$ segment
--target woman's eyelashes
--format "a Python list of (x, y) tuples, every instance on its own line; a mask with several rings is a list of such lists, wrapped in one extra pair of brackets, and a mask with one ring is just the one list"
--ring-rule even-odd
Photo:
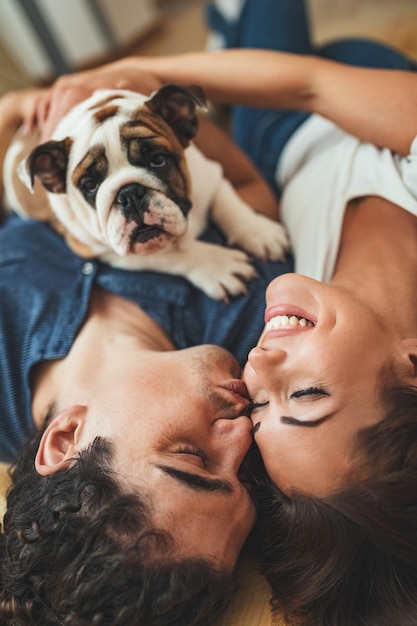
[[(290, 399), (295, 399), (313, 397), (318, 400), (321, 397), (327, 397), (331, 395), (322, 388), (312, 386), (310, 387), (297, 390), (290, 395)], [(245, 411), (245, 415), (250, 416), (256, 410), (264, 407), (269, 405), (269, 401), (267, 400), (263, 402), (252, 402), (248, 404)]]
[(323, 389), (318, 387), (311, 386), (307, 388), (298, 390), (292, 393), (290, 397), (291, 399), (295, 399), (312, 396), (318, 397), (329, 396), (330, 394)]
[(250, 417), (252, 413), (253, 412), (257, 409), (267, 406), (270, 403), (267, 401), (263, 402), (252, 402), (248, 404), (244, 412), (245, 416)]

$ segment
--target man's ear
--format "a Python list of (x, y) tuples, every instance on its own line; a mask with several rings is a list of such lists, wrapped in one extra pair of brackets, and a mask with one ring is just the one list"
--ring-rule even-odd
[(407, 338), (402, 340), (402, 353), (403, 359), (406, 365), (406, 375), (408, 379), (413, 385), (417, 385), (417, 338)]
[(87, 406), (75, 405), (65, 409), (54, 418), (47, 427), (42, 436), (40, 444), (35, 459), (35, 466), (36, 470), (40, 475), (45, 476), (54, 474), (70, 466), (71, 461), (77, 454), (76, 448), (86, 416), (87, 410)]

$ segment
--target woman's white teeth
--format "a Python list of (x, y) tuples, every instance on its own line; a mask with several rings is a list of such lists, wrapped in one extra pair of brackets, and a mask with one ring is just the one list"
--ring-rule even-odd
[(304, 318), (300, 318), (294, 315), (290, 316), (284, 315), (278, 315), (269, 320), (266, 326), (266, 331), (286, 328), (311, 327), (315, 326), (313, 322)]

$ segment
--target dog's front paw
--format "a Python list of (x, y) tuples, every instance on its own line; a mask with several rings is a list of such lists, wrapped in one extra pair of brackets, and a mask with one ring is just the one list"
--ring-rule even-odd
[(203, 290), (206, 294), (215, 299), (228, 301), (230, 295), (231, 296), (247, 293), (246, 282), (256, 276), (256, 272), (246, 253), (236, 249), (223, 248), (214, 244), (199, 242), (200, 244), (198, 251), (198, 258), (194, 257), (193, 267), (188, 273), (187, 277), (194, 285)]
[(286, 254), (290, 249), (290, 245), (288, 237), (282, 224), (275, 222), (263, 215), (254, 212), (250, 215), (246, 215), (237, 228), (236, 233), (232, 233), (229, 237), (229, 243), (232, 245), (237, 245), (259, 259), (273, 261), (284, 260)]

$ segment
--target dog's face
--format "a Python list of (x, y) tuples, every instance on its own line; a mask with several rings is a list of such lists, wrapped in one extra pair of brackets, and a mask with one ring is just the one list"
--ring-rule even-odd
[(196, 105), (205, 105), (204, 93), (197, 88), (184, 88), (174, 85), (166, 85), (149, 98), (136, 93), (122, 90), (97, 92), (90, 98), (76, 107), (59, 123), (52, 140), (36, 147), (27, 159), (26, 167), (31, 183), (37, 176), (50, 194), (51, 205), (60, 220), (71, 233), (85, 243), (101, 243), (118, 254), (149, 254), (165, 248), (186, 230), (188, 213), (191, 207), (189, 177), (183, 150), (195, 134), (197, 127)]

